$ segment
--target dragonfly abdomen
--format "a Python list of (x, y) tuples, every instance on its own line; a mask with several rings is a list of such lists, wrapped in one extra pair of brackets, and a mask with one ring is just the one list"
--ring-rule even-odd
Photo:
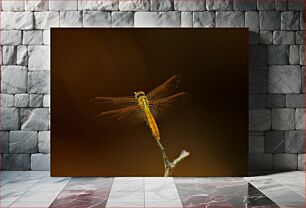
[(154, 118), (150, 111), (150, 109), (147, 113), (146, 111), (146, 116), (148, 123), (149, 126), (151, 130), (153, 135), (156, 139), (160, 139), (160, 136), (158, 127)]
[(138, 102), (142, 108), (144, 112), (147, 122), (147, 123), (151, 130), (152, 134), (155, 138), (159, 140), (160, 138), (159, 130), (154, 117), (153, 116), (150, 110), (147, 98), (144, 96), (143, 96), (139, 98)]

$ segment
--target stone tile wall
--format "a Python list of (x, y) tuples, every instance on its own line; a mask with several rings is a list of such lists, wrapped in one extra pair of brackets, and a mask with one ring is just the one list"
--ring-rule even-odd
[(124, 0), (7, 0), (2, 2), (0, 33), (2, 57), (1, 64), (1, 121), (0, 128), (2, 168), (6, 170), (49, 170), (50, 149), (50, 27), (211, 27), (249, 27), (249, 32), (249, 154), (249, 165), (251, 170), (301, 170), (305, 168), (304, 161), (304, 137), (305, 133), (304, 112), (304, 4), (304, 0)]

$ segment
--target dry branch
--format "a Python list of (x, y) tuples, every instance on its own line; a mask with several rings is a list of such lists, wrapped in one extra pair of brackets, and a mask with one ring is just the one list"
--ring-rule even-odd
[(163, 157), (164, 165), (165, 170), (164, 177), (170, 177), (174, 169), (180, 161), (181, 161), (185, 158), (189, 156), (190, 153), (184, 150), (181, 153), (177, 158), (172, 161), (174, 162), (170, 162), (168, 159), (164, 148), (159, 140), (160, 139), (156, 139), (156, 141), (161, 151), (162, 157)]

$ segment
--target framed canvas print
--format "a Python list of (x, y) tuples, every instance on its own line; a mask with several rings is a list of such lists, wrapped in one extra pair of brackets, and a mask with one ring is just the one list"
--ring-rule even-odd
[(51, 176), (232, 176), (247, 176), (248, 164), (248, 30), (244, 28), (234, 29), (189, 29), (167, 28), (159, 29), (147, 28), (127, 29), (93, 28), (89, 29), (51, 28), (51, 35), (51, 150)]

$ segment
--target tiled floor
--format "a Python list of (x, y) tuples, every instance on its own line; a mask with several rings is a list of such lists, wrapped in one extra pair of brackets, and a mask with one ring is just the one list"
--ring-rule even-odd
[(251, 207), (269, 208), (274, 207), (285, 207), (300, 208), (305, 207), (305, 172), (291, 172), (253, 177), (228, 177), (182, 178), (142, 177), (124, 177), (106, 178), (98, 177), (74, 178), (50, 177), (48, 172), (5, 171), (1, 173), (1, 199), (0, 197), (1, 207), (38, 208), (50, 207), (55, 208), (92, 208), (145, 207), (155, 208), (164, 207), (172, 208), (191, 207), (197, 208), (216, 207), (230, 207), (234, 208)]

